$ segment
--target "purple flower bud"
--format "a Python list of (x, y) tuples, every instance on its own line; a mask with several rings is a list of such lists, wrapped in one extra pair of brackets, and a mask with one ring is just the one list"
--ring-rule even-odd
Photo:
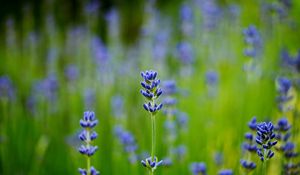
[(100, 173), (92, 166), (90, 169), (90, 175), (99, 175)]
[(87, 171), (84, 169), (79, 168), (78, 170), (81, 175), (87, 175)]

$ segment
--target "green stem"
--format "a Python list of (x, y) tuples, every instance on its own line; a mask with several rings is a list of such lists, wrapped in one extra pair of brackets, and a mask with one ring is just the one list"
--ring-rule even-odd
[(266, 159), (264, 163), (263, 161), (262, 168), (262, 175), (267, 175), (267, 161)]
[[(87, 175), (91, 175), (90, 174), (91, 161), (89, 156), (87, 156)], [(85, 130), (87, 131), (87, 138), (86, 142), (87, 144), (87, 148), (91, 147), (90, 146), (90, 130), (89, 129)]]
[(151, 157), (152, 161), (154, 161), (155, 151), (155, 145), (156, 131), (155, 119), (155, 115), (151, 114), (152, 131), (152, 144), (151, 153)]
[[(173, 134), (172, 136), (172, 132), (168, 132), (167, 135), (168, 150), (168, 154), (169, 158), (173, 159), (172, 158), (172, 151), (174, 143), (174, 138), (172, 138)], [(170, 110), (172, 109), (170, 109), (167, 113), (167, 119), (169, 122), (173, 122), (173, 116)]]
[(91, 164), (90, 166), (91, 162), (90, 164), (91, 160), (90, 162), (90, 158), (91, 157), (87, 156), (87, 174), (90, 175), (90, 168)]

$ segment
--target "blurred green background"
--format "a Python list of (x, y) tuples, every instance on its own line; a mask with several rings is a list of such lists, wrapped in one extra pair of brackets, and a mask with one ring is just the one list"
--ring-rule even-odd
[[(177, 135), (173, 146), (184, 145), (184, 153), (174, 158), (172, 166), (158, 167), (156, 174), (192, 174), (190, 167), (191, 162), (205, 162), (208, 174), (215, 174), (222, 169), (232, 169), (236, 175), (245, 174), (239, 162), (244, 156), (242, 149), (244, 135), (248, 130), (247, 123), (253, 116), (257, 116), (258, 121), (276, 121), (285, 115), (293, 126), (293, 141), (296, 145), (300, 143), (298, 130), (300, 123), (298, 112), (300, 107), (296, 97), (299, 90), (299, 70), (287, 68), (282, 64), (281, 53), (284, 48), (294, 57), (300, 57), (297, 52), (300, 47), (300, 1), (289, 1), (292, 5), (286, 5), (284, 0), (222, 1), (205, 0), (147, 1), (134, 0), (104, 1), (46, 1), (5, 1), (0, 7), (1, 34), (0, 40), (0, 174), (11, 175), (78, 174), (78, 167), (84, 168), (86, 160), (77, 150), (81, 143), (77, 137), (81, 129), (79, 123), (84, 111), (90, 110), (94, 111), (99, 122), (95, 129), (99, 135), (94, 144), (100, 148), (92, 158), (92, 165), (98, 169), (101, 174), (114, 175), (123, 175), (147, 174), (146, 169), (140, 164), (140, 160), (145, 159), (151, 148), (151, 126), (149, 114), (141, 107), (145, 100), (140, 93), (141, 71), (152, 69), (157, 71), (163, 85), (166, 80), (174, 80), (178, 88), (174, 97), (179, 102), (173, 107), (187, 116), (187, 124), (182, 128), (176, 126)], [(288, 77), (294, 85), (291, 91), (294, 97), (291, 103), (294, 109), (284, 113), (278, 109), (276, 83), (276, 79), (282, 76)], [(157, 114), (157, 157), (162, 159), (168, 156), (170, 145), (166, 142), (168, 135), (166, 125), (167, 117), (162, 111)], [(121, 126), (134, 136), (137, 147), (135, 151), (136, 160), (130, 161), (120, 142), (114, 133), (115, 126)], [(250, 25), (256, 26), (261, 42), (256, 58), (250, 58), (243, 53), (248, 46), (242, 31)], [(275, 157), (271, 160), (268, 169), (270, 175), (281, 174), (281, 162), (283, 158), (280, 153), (275, 153)], [(252, 174), (261, 175), (259, 158), (253, 155), (252, 159), (258, 166)], [(207, 73), (212, 71), (216, 78), (211, 81)], [(167, 97), (163, 95), (160, 101)]]

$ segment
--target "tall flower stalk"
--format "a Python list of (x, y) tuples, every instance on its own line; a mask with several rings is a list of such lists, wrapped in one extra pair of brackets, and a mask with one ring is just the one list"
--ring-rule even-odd
[(98, 121), (98, 120), (95, 119), (95, 115), (94, 112), (90, 111), (86, 111), (88, 112), (84, 112), (84, 114), (83, 119), (80, 120), (80, 124), (83, 129), (81, 133), (79, 135), (79, 139), (85, 143), (83, 146), (82, 144), (78, 150), (80, 153), (86, 156), (87, 162), (86, 169), (83, 169), (79, 168), (79, 173), (82, 175), (99, 175), (100, 173), (92, 166), (91, 165), (91, 159), (90, 157), (97, 151), (98, 147), (92, 145), (92, 141), (96, 139), (97, 137), (97, 133), (92, 129), (97, 125)]
[(151, 153), (151, 157), (147, 158), (146, 159), (141, 161), (142, 165), (148, 169), (149, 170), (149, 174), (153, 175), (155, 170), (158, 166), (162, 164), (162, 160), (158, 162), (157, 156), (156, 158), (155, 153), (156, 129), (156, 125), (155, 121), (156, 117), (156, 113), (161, 109), (163, 105), (161, 104), (156, 104), (156, 101), (161, 94), (162, 94), (162, 90), (159, 88), (160, 80), (156, 78), (157, 76), (157, 72), (150, 70), (149, 71), (141, 72), (141, 75), (144, 80), (141, 83), (141, 84), (143, 88), (140, 92), (146, 99), (146, 101), (143, 106), (145, 110), (149, 112), (150, 114), (151, 120), (152, 136)]

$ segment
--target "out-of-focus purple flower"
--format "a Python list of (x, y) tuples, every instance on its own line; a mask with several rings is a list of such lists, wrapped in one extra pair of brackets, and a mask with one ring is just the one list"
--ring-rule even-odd
[(115, 136), (116, 136), (123, 147), (124, 151), (128, 154), (128, 159), (130, 163), (137, 163), (135, 162), (139, 159), (138, 158), (136, 154), (136, 151), (138, 147), (137, 145), (134, 137), (133, 134), (128, 131), (124, 130), (122, 126), (118, 125), (117, 124), (114, 128), (114, 132)]
[(221, 152), (216, 152), (214, 155), (214, 161), (217, 166), (221, 166), (223, 163), (223, 158), (224, 160), (223, 155)]
[(218, 173), (218, 175), (233, 175), (233, 171), (229, 169), (223, 169), (225, 170), (220, 170)]
[(86, 108), (90, 109), (90, 108), (94, 107), (95, 101), (96, 100), (95, 97), (95, 91), (92, 89), (89, 88), (85, 90), (84, 93), (84, 100)]
[(156, 36), (155, 37), (153, 47), (153, 52), (152, 50), (153, 55), (153, 59), (157, 60), (161, 60), (165, 59), (165, 58), (167, 54), (169, 34), (169, 31), (165, 30), (161, 30), (163, 31), (158, 32)]
[(66, 77), (69, 82), (73, 82), (73, 81), (77, 80), (77, 79), (79, 75), (79, 71), (76, 65), (68, 65), (65, 69), (65, 71), (64, 72)]
[(114, 37), (118, 37), (119, 31), (119, 23), (120, 19), (118, 11), (115, 9), (111, 9), (105, 16), (105, 20), (107, 21), (109, 30), (107, 31), (109, 31), (109, 35), (113, 36)]
[(118, 118), (123, 116), (124, 112), (124, 101), (123, 97), (119, 95), (116, 95), (112, 97), (111, 102), (111, 106), (112, 112), (114, 116), (114, 117)]
[(239, 5), (235, 4), (232, 4), (228, 6), (228, 10), (231, 17), (235, 18), (239, 17), (241, 9), (240, 11), (240, 9)]
[(220, 7), (218, 7), (218, 6), (214, 0), (197, 0), (197, 3), (200, 7), (201, 12), (203, 21), (203, 27), (206, 29), (214, 29), (217, 25), (221, 19), (222, 15), (222, 11)]
[(167, 131), (169, 139), (174, 140), (176, 138), (177, 134), (177, 132), (176, 123), (173, 121), (166, 120), (164, 124), (165, 130)]
[(176, 81), (174, 80), (165, 80), (162, 84), (162, 88), (163, 90), (165, 95), (175, 95), (173, 94), (177, 93), (178, 90), (176, 85)]
[(124, 151), (128, 153), (133, 152), (135, 152), (137, 148), (137, 146), (134, 136), (129, 132), (124, 130), (120, 125), (116, 125), (114, 129), (114, 133), (117, 138), (118, 138), (120, 142), (123, 146), (124, 147)]
[(284, 118), (280, 118), (278, 121), (276, 126), (274, 127), (276, 131), (285, 132), (289, 131), (291, 127), (291, 126), (288, 121), (287, 118), (283, 117)]
[(283, 49), (281, 52), (281, 58), (283, 66), (285, 66), (289, 68), (290, 68), (295, 71), (300, 72), (300, 48), (299, 50), (297, 54), (298, 55), (293, 56), (289, 54), (287, 50)]
[(279, 0), (279, 2), (287, 8), (291, 8), (293, 4), (292, 1), (293, 0)]
[(56, 98), (55, 96), (57, 92), (59, 87), (57, 77), (53, 74), (52, 74), (46, 78), (43, 82), (43, 84), (45, 91), (44, 91), (47, 98), (50, 99)]
[(176, 114), (176, 121), (178, 125), (179, 129), (183, 130), (187, 128), (188, 123), (188, 119), (189, 119), (187, 114), (184, 112), (178, 111)]
[(117, 22), (119, 19), (118, 11), (115, 9), (113, 9), (109, 11), (105, 16), (106, 21), (109, 22)]
[(187, 42), (182, 42), (178, 44), (177, 45), (177, 55), (179, 59), (180, 59), (182, 63), (187, 64), (192, 64), (194, 61), (194, 55), (193, 48), (191, 44)]
[(162, 89), (164, 93), (163, 95), (164, 99), (163, 98), (163, 103), (165, 106), (164, 110), (163, 111), (165, 115), (170, 116), (174, 116), (176, 112), (175, 106), (177, 103), (177, 101), (175, 97), (173, 96), (175, 95), (177, 91), (176, 82), (173, 80), (166, 80), (162, 85)]
[(11, 81), (9, 77), (7, 76), (0, 76), (0, 99), (14, 100), (15, 96), (15, 91)]
[(29, 33), (26, 39), (26, 42), (28, 42), (28, 44), (33, 45), (37, 45), (39, 38), (39, 37), (38, 33), (37, 33), (33, 31)]
[(186, 155), (187, 149), (185, 145), (180, 145), (177, 147), (172, 149), (172, 153), (176, 158), (177, 161), (179, 161), (183, 160), (184, 156)]
[(284, 19), (288, 16), (293, 4), (292, 5), (292, 0), (278, 0), (277, 2), (271, 3), (264, 3), (263, 6), (263, 10), (268, 13), (270, 13), (267, 15), (273, 15), (274, 13), (277, 14), (280, 20)]
[(182, 32), (186, 35), (191, 35), (193, 30), (193, 12), (191, 7), (187, 4), (183, 4), (180, 9), (181, 26), (181, 28)]
[(213, 71), (207, 71), (205, 76), (206, 80), (205, 78), (207, 84), (210, 85), (212, 85), (213, 86), (218, 84), (219, 77), (217, 72)]
[(245, 42), (248, 44), (253, 44), (260, 43), (260, 35), (258, 31), (254, 25), (250, 25), (249, 27), (243, 30), (243, 33), (245, 38)]
[(285, 174), (298, 174), (295, 172), (299, 172), (300, 170), (300, 166), (289, 166), (289, 164), (295, 164), (293, 158), (298, 157), (300, 153), (296, 152), (295, 145), (294, 143), (290, 141), (291, 135), (291, 130), (290, 132), (291, 126), (288, 121), (287, 118), (283, 117), (278, 120), (277, 125), (274, 126), (274, 127), (276, 134), (276, 138), (279, 142), (280, 144), (275, 146), (275, 149), (281, 153), (289, 163), (285, 163), (282, 168), (283, 168), (284, 175)]
[(89, 2), (84, 6), (84, 11), (86, 15), (97, 15), (98, 9), (99, 11), (100, 3), (97, 1), (99, 0), (93, 0)]
[(294, 108), (294, 106), (292, 106), (292, 104), (287, 103), (292, 100), (294, 97), (293, 95), (289, 93), (291, 88), (292, 88), (292, 82), (287, 78), (283, 77), (279, 77), (277, 80), (277, 91), (279, 92), (279, 96), (278, 94), (277, 99), (279, 110), (284, 112), (290, 110)]
[(206, 167), (205, 163), (201, 162), (197, 163), (199, 162), (195, 162), (190, 165), (190, 169), (193, 175), (206, 175), (207, 173)]
[(163, 166), (171, 166), (173, 163), (172, 159), (168, 157), (164, 157), (166, 158), (163, 158)]
[(77, 53), (81, 50), (79, 48), (81, 44), (85, 42), (84, 40), (86, 39), (88, 31), (87, 26), (75, 26), (77, 27), (73, 27), (69, 29), (68, 28), (66, 39), (66, 54), (73, 56), (78, 54)]
[(53, 102), (57, 99), (57, 95), (59, 86), (57, 78), (54, 74), (52, 74), (50, 75), (44, 79), (39, 81), (36, 83), (35, 83), (31, 93), (34, 98), (39, 99), (41, 98), (50, 101), (48, 102)]
[(191, 20), (193, 17), (193, 12), (191, 7), (187, 4), (183, 4), (180, 9), (180, 14), (181, 20)]
[(300, 170), (300, 166), (299, 163), (287, 162), (289, 163), (285, 164), (283, 168), (284, 168), (284, 173), (288, 174), (292, 174), (296, 175), (299, 174)]
[(247, 48), (244, 49), (244, 53), (246, 56), (254, 58), (260, 55), (262, 48), (262, 40), (260, 34), (254, 25), (250, 25), (250, 26), (243, 30), (244, 38), (246, 45), (247, 43)]
[(102, 67), (107, 66), (107, 64), (110, 58), (110, 55), (107, 48), (103, 43), (100, 38), (96, 37), (94, 37), (91, 42), (91, 48), (92, 54), (98, 66)]
[(12, 18), (8, 18), (10, 19), (7, 19), (6, 24), (6, 31), (5, 35), (6, 39), (6, 43), (7, 47), (9, 47), (10, 48), (15, 46), (16, 44), (16, 39), (15, 24), (14, 20)]
[(218, 73), (212, 70), (210, 70), (206, 72), (205, 77), (205, 82), (207, 86), (207, 91), (209, 92), (207, 92), (209, 97), (216, 97), (218, 92), (218, 89), (219, 77)]

